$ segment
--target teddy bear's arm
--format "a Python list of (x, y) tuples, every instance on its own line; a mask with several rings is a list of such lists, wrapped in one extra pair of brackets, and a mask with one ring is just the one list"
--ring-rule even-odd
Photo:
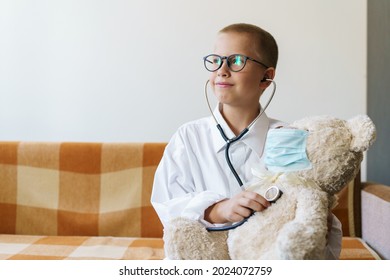
[(324, 250), (326, 245), (327, 221), (328, 211), (328, 202), (326, 193), (323, 192), (316, 189), (303, 189), (297, 199), (295, 218), (283, 227), (278, 235), (277, 244), (277, 250), (282, 259), (322, 259)]

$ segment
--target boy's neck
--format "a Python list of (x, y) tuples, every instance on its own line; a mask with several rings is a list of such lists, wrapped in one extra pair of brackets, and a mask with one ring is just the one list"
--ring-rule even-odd
[(223, 105), (221, 108), (221, 113), (227, 123), (234, 134), (237, 135), (241, 133), (258, 115), (260, 111), (260, 106), (258, 105), (251, 108), (234, 107), (230, 106)]

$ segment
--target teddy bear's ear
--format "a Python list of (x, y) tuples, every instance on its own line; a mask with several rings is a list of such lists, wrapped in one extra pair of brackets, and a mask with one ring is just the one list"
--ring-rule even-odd
[(347, 125), (351, 132), (353, 137), (350, 147), (351, 151), (360, 152), (366, 151), (369, 147), (376, 139), (376, 129), (374, 124), (370, 118), (366, 115), (358, 115), (347, 121)]

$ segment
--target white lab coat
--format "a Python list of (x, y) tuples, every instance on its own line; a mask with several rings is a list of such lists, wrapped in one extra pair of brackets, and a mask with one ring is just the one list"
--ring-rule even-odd
[[(211, 224), (204, 220), (204, 211), (210, 206), (219, 201), (231, 197), (242, 190), (227, 164), (225, 157), (225, 149), (226, 143), (221, 136), (212, 117), (208, 117), (183, 124), (173, 136), (166, 148), (162, 159), (155, 174), (154, 184), (152, 193), (151, 202), (164, 226), (173, 218), (181, 216), (200, 221), (206, 226), (221, 226)], [(251, 171), (251, 167), (264, 168), (262, 157), (266, 137), (268, 129), (285, 124), (279, 121), (268, 118), (264, 112), (242, 139), (232, 144), (229, 151), (231, 161), (244, 184), (248, 186), (256, 180)], [(341, 222), (334, 216), (332, 228), (328, 238), (327, 259), (338, 259), (341, 248)], [(214, 111), (214, 115), (229, 139), (235, 135), (229, 127), (217, 107)]]

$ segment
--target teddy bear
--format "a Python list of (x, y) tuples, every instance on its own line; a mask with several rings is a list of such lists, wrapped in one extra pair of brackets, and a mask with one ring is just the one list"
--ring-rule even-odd
[[(311, 116), (291, 123), (288, 127), (280, 128), (268, 132), (264, 158), (265, 168), (250, 167), (254, 176), (259, 180), (247, 188), (266, 197), (266, 191), (272, 188), (276, 188), (280, 197), (265, 210), (253, 213), (242, 225), (227, 231), (209, 231), (200, 222), (181, 217), (175, 218), (164, 228), (164, 238), (166, 257), (170, 259), (268, 259), (272, 260), (283, 259), (301, 260), (306, 259), (325, 259), (325, 253), (327, 230), (327, 219), (329, 211), (337, 202), (337, 193), (358, 174), (363, 156), (363, 152), (368, 150), (376, 138), (376, 129), (371, 119), (366, 115), (358, 115), (348, 120), (344, 120), (329, 116)], [(290, 165), (291, 156), (287, 156), (281, 152), (274, 154), (283, 141), (277, 141), (279, 136), (285, 134), (300, 139), (297, 133), (306, 135), (303, 141), (303, 152), (297, 152), (296, 159), (291, 160), (295, 163)], [(273, 147), (267, 149), (267, 144), (272, 142)], [(296, 141), (287, 139), (287, 143)], [(307, 156), (307, 160), (301, 159)]]

